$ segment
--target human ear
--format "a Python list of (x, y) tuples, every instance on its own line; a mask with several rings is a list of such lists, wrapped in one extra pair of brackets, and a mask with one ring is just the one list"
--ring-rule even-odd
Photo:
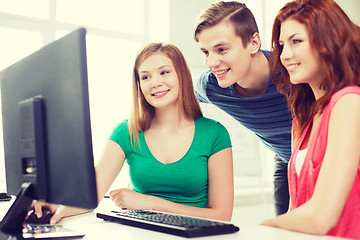
[(253, 54), (257, 53), (260, 49), (261, 45), (261, 41), (260, 38), (259, 33), (255, 32), (257, 33), (254, 33), (250, 40), (249, 45), (251, 53), (252, 54)]

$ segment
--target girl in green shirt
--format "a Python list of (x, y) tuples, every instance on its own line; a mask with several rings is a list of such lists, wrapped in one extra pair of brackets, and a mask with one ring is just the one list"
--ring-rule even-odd
[[(105, 196), (126, 160), (129, 166), (132, 189), (124, 188), (110, 191), (110, 197), (115, 204), (124, 209), (148, 209), (206, 218), (230, 221), (232, 216), (234, 191), (233, 180), (233, 163), (230, 137), (226, 129), (220, 123), (202, 116), (202, 112), (194, 93), (191, 75), (183, 55), (177, 47), (170, 44), (152, 43), (144, 47), (138, 54), (135, 61), (133, 72), (133, 106), (131, 116), (128, 120), (121, 123), (116, 127), (107, 142), (102, 156), (96, 166), (97, 187), (99, 202)], [(58, 208), (51, 221), (56, 222), (65, 216), (85, 211), (67, 207)]]

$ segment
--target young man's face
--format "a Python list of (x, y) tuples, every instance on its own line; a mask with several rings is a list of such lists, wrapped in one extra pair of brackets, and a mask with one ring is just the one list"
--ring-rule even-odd
[(231, 23), (227, 21), (223, 21), (218, 24), (210, 28), (202, 30), (198, 36), (201, 51), (205, 54), (205, 63), (210, 70), (214, 73), (218, 80), (218, 85), (224, 88), (237, 83), (241, 86), (246, 85), (245, 81), (250, 69), (251, 55), (250, 43), (244, 48), (241, 38), (235, 34), (235, 31)]

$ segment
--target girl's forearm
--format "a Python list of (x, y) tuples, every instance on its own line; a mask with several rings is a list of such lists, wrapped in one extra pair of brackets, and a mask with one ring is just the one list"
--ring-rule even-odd
[(161, 211), (178, 214), (199, 217), (213, 219), (215, 220), (230, 221), (232, 216), (232, 206), (228, 207), (224, 207), (223, 209), (211, 208), (212, 207), (204, 208), (196, 207), (179, 204), (159, 198), (155, 197), (151, 197), (152, 199), (153, 210)]

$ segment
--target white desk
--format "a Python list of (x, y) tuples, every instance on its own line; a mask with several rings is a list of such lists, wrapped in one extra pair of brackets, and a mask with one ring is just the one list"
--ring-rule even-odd
[[(59, 223), (70, 229), (82, 232), (86, 234), (84, 240), (118, 239), (125, 240), (138, 240), (142, 239), (151, 240), (151, 239), (158, 240), (187, 239), (182, 237), (147, 230), (133, 227), (111, 222), (104, 221), (96, 217), (94, 211), (86, 214), (65, 218)], [(195, 238), (193, 239), (206, 239), (213, 240), (211, 239), (234, 240), (256, 240), (260, 239), (273, 240), (290, 240), (294, 239), (305, 240), (318, 240), (323, 239), (328, 240), (343, 239), (341, 238), (336, 238), (325, 236), (318, 236), (305, 234), (274, 228), (256, 225), (239, 224), (240, 231), (232, 234)], [(10, 205), (10, 202), (0, 202), (0, 217), (2, 219)], [(104, 201), (97, 207), (100, 209), (109, 208), (109, 206), (104, 206)]]

